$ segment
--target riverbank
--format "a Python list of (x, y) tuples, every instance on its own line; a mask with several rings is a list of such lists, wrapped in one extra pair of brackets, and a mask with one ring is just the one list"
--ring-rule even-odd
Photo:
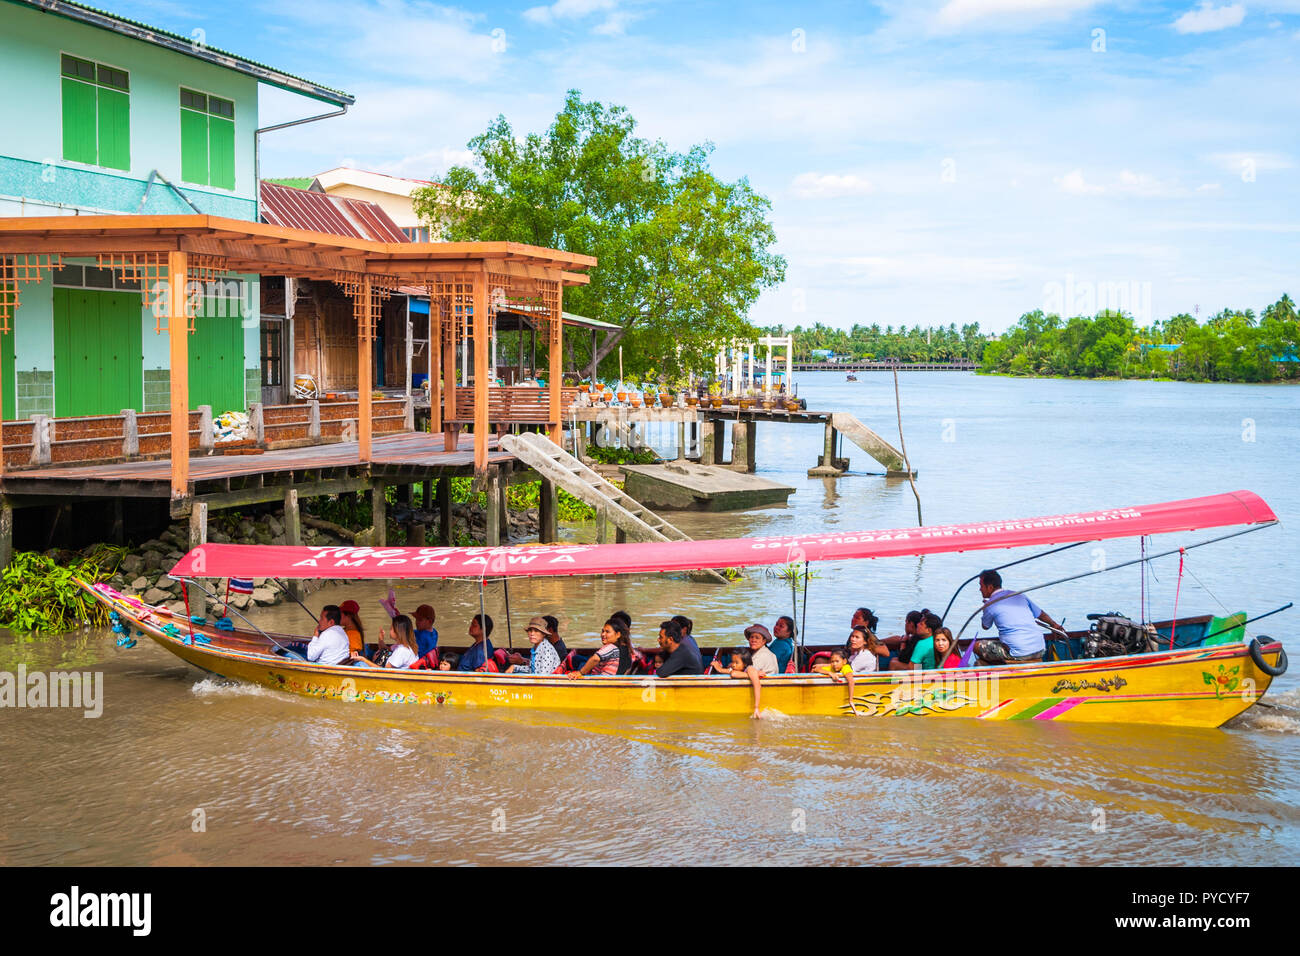
[(1260, 381), (1232, 380), (1200, 378), (1177, 378), (1168, 376), (1080, 375), (1041, 373), (1023, 373), (975, 368), (974, 373), (980, 377), (1034, 380), (1091, 381), (1177, 383), (1196, 385), (1210, 384), (1217, 385), (1262, 386), (1291, 386), (1300, 385), (1300, 379), (1276, 379)]

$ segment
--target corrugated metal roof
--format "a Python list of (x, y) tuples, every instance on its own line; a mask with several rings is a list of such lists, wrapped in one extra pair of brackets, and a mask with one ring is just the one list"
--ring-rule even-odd
[(355, 98), (351, 94), (331, 88), (203, 43), (196, 42), (193, 37), (181, 35), (126, 18), (114, 13), (68, 0), (9, 0), (17, 4), (116, 32), (255, 77), (261, 81), (320, 100), (343, 106), (354, 104)]
[(370, 202), (330, 196), (324, 193), (303, 190), (262, 181), (260, 185), (261, 217), (267, 224), (355, 238), (387, 242), (409, 242), (408, 238), (382, 208)]

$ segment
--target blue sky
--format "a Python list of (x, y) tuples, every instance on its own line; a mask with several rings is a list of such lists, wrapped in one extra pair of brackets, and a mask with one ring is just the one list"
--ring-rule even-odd
[[(1297, 251), (1300, 247), (1300, 0), (1102, 3), (1089, 0), (921, 0), (917, 2), (760, 4), (595, 0), (449, 6), (403, 0), (289, 0), (273, 5), (239, 0), (217, 7), (177, 0), (130, 0), (109, 9), (186, 35), (202, 27), (209, 43), (353, 93), (358, 101), (348, 116), (263, 137), (263, 175), (306, 175), (344, 164), (428, 179), (466, 158), (465, 143), (502, 112), (520, 134), (545, 128), (569, 88), (630, 108), (643, 134), (681, 150), (707, 139), (715, 144), (713, 167), (723, 178), (747, 177), (772, 203), (780, 250), (790, 262), (785, 285), (764, 295), (751, 317), (760, 323), (927, 324), (979, 321), (986, 330), (1003, 330), (1023, 312), (1061, 301), (1065, 289), (1079, 308), (1121, 293), (1143, 320), (1198, 308), (1202, 319), (1225, 306), (1260, 309), (1286, 291), (1298, 299)], [(313, 103), (274, 92), (263, 94), (263, 124), (308, 114)]]

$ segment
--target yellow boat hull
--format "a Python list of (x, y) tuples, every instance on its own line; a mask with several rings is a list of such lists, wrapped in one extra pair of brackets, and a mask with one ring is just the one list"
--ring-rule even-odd
[[(954, 717), (982, 719), (1161, 724), (1175, 726), (1217, 727), (1251, 707), (1267, 690), (1273, 678), (1256, 664), (1245, 642), (1125, 657), (950, 670), (882, 673), (856, 679), (853, 699), (860, 715), (875, 717)], [(658, 679), (644, 676), (584, 678), (518, 676), (312, 664), (263, 651), (195, 641), (193, 633), (221, 643), (224, 635), (212, 627), (193, 628), (100, 584), (85, 589), (167, 650), (198, 668), (226, 677), (297, 694), (346, 702), (459, 707), (498, 707), (642, 714), (659, 713), (744, 716), (753, 712), (753, 691), (747, 681), (715, 676)], [(767, 678), (762, 682), (761, 708), (789, 715), (850, 716), (848, 686), (825, 677), (800, 674)], [(1275, 668), (1283, 652), (1280, 643), (1263, 647), (1263, 658)]]

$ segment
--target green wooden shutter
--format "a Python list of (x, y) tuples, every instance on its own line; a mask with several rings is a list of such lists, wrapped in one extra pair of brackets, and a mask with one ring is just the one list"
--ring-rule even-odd
[(181, 124), (182, 180), (186, 182), (205, 185), (209, 183), (208, 144), (208, 118), (205, 114), (186, 109), (181, 109)]
[(62, 78), (63, 154), (65, 159), (94, 165), (97, 160), (96, 87), (68, 78)]
[(0, 410), (0, 419), (10, 421), (17, 420), (14, 361), (14, 331), (0, 334), (0, 403), (4, 406)]
[(141, 301), (138, 293), (56, 288), (54, 293), (55, 413), (60, 417), (115, 414), (128, 407), (139, 410), (142, 405), (142, 342)]
[(130, 170), (130, 99), (128, 94), (115, 90), (99, 87), (98, 95), (99, 166), (125, 170)]
[(232, 121), (211, 115), (208, 120), (210, 185), (231, 190), (235, 189), (235, 152), (234, 125)]

